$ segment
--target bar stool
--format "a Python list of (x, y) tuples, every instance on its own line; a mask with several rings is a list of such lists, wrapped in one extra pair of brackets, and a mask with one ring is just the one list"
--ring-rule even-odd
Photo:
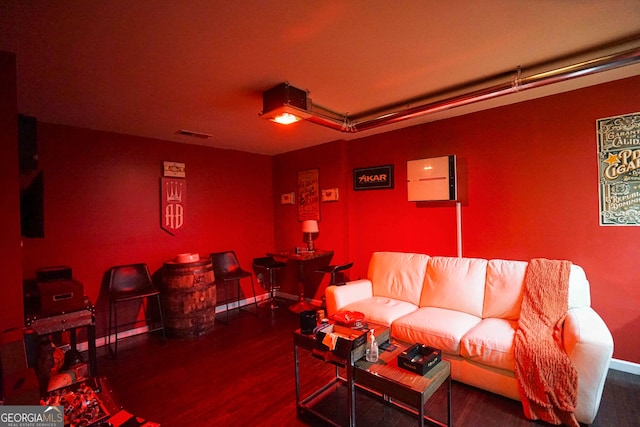
[(278, 270), (286, 266), (285, 263), (276, 261), (272, 256), (254, 258), (252, 266), (258, 281), (264, 289), (270, 291), (270, 296), (269, 300), (264, 301), (259, 304), (259, 306), (268, 306), (272, 311), (278, 308), (276, 301), (276, 292), (280, 287), (277, 282), (276, 277)]
[(330, 274), (330, 281), (329, 286), (336, 285), (341, 285), (345, 282), (338, 284), (336, 281), (337, 273), (348, 269), (352, 267), (354, 263), (350, 261), (350, 263), (339, 265), (330, 265), (326, 267), (316, 270), (317, 273)]

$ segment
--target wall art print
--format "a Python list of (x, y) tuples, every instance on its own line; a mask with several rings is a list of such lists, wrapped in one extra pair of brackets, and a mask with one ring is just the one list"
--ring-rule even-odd
[(635, 226), (640, 225), (640, 113), (630, 114), (601, 119), (597, 119), (597, 142), (598, 148), (599, 182), (600, 226)]
[(298, 221), (311, 220), (320, 220), (319, 189), (319, 170), (317, 169), (298, 171)]

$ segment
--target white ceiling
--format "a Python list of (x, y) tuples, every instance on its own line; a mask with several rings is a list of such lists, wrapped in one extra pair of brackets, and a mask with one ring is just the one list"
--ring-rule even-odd
[[(350, 115), (435, 92), (473, 80), (515, 70), (558, 58), (629, 36), (637, 37), (640, 27), (640, 0), (491, 0), (475, 1), (395, 0), (308, 1), (115, 0), (104, 1), (2, 0), (0, 4), (0, 49), (17, 53), (18, 112), (36, 117), (41, 121), (272, 155), (340, 139), (352, 139), (498, 105), (634, 75), (640, 75), (640, 66), (635, 65), (486, 102), (359, 133), (345, 133), (304, 121), (286, 128), (259, 118), (263, 91), (284, 81), (309, 92), (314, 103)], [(181, 129), (210, 134), (212, 138), (204, 140), (175, 135)]]

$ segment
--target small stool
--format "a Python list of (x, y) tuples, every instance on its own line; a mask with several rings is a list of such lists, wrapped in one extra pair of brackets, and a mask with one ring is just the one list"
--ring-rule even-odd
[(269, 300), (261, 302), (259, 306), (268, 306), (272, 311), (278, 308), (276, 301), (276, 291), (280, 288), (277, 283), (276, 276), (277, 270), (286, 266), (286, 263), (275, 261), (274, 257), (268, 256), (267, 257), (255, 258), (252, 265), (255, 274), (258, 281), (262, 287), (270, 292), (270, 296)]
[(330, 265), (326, 267), (316, 270), (317, 273), (330, 274), (330, 281), (329, 285), (340, 285), (344, 283), (336, 284), (336, 277), (337, 273), (348, 269), (352, 267), (354, 263), (350, 262), (351, 263), (340, 265)]

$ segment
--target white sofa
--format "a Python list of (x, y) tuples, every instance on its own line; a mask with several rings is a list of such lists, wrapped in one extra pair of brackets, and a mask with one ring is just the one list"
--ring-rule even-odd
[[(328, 315), (343, 310), (363, 312), (368, 321), (391, 326), (391, 337), (409, 343), (422, 343), (441, 349), (444, 358), (451, 361), (452, 379), (520, 401), (518, 386), (514, 371), (514, 336), (517, 329), (523, 292), (523, 284), (527, 262), (445, 257), (432, 257), (422, 254), (390, 252), (377, 252), (372, 255), (368, 271), (368, 278), (349, 282), (344, 286), (331, 286), (325, 291)], [(613, 340), (609, 330), (601, 318), (591, 307), (589, 283), (582, 268), (572, 264), (569, 281), (569, 310), (563, 326), (564, 347), (578, 373), (578, 401), (575, 415), (579, 422), (591, 424), (596, 416), (613, 350)]]

